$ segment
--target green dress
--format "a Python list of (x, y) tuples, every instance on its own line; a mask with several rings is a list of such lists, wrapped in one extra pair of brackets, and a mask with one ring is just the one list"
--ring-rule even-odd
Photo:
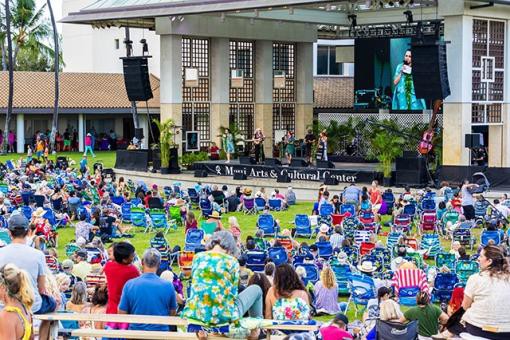
[(295, 147), (294, 143), (295, 141), (295, 137), (293, 136), (289, 137), (287, 137), (287, 142), (286, 146), (285, 153), (294, 156), (295, 154)]
[[(426, 109), (426, 105), (424, 99), (417, 99), (415, 94), (414, 83), (413, 79), (412, 74), (408, 74), (402, 73), (400, 80), (395, 87), (394, 92), (392, 104), (392, 109), (397, 110), (421, 110)], [(394, 76), (393, 80), (400, 74), (403, 67), (403, 62), (397, 66)]]

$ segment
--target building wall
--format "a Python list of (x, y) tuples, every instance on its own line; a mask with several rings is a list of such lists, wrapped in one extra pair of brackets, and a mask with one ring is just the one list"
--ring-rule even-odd
[[(64, 72), (88, 72), (111, 73), (122, 73), (122, 62), (119, 58), (126, 55), (125, 45), (123, 43), (125, 32), (124, 28), (95, 29), (88, 25), (62, 24), (62, 43), (63, 57), (65, 63)], [(142, 38), (146, 38), (149, 48), (149, 54), (153, 57), (149, 59), (149, 72), (159, 77), (160, 73), (160, 46), (159, 37), (153, 31), (138, 29), (130, 29), (131, 40), (133, 41), (133, 51), (135, 55), (142, 55), (142, 48), (139, 42)], [(94, 0), (64, 0), (63, 3), (62, 13), (64, 17), (70, 12), (75, 12), (80, 10), (94, 2)]]

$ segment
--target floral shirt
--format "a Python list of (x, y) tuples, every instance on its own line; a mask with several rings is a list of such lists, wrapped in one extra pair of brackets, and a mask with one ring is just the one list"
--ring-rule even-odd
[(279, 298), (274, 304), (272, 309), (273, 315), (273, 320), (308, 320), (310, 317), (310, 307), (307, 302), (302, 299), (303, 298), (296, 297), (292, 298)]
[(226, 254), (210, 252), (202, 252), (195, 255), (192, 265), (192, 279), (190, 296), (186, 302), (182, 317), (198, 321), (212, 326), (216, 326), (228, 323), (238, 320), (240, 316), (236, 307), (235, 300), (238, 294), (239, 274), (240, 269), (238, 261), (233, 257)]

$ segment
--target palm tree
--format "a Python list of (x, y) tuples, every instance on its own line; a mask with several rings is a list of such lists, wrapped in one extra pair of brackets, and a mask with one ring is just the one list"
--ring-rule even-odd
[(50, 143), (52, 150), (56, 150), (55, 145), (55, 138), (57, 130), (58, 123), (59, 95), (59, 53), (58, 34), (55, 19), (50, 0), (47, 0), (47, 4), (50, 15), (53, 32), (54, 48), (54, 54), (53, 59), (54, 63), (55, 83), (55, 87), (54, 108), (50, 138)]
[(13, 70), (13, 53), (12, 44), (11, 27), (10, 4), (10, 0), (5, 0), (5, 21), (7, 46), (8, 60), (9, 81), (8, 98), (8, 102), (6, 116), (4, 132), (3, 141), (1, 147), (2, 152), (6, 148), (10, 121), (11, 120), (13, 104), (14, 77)]

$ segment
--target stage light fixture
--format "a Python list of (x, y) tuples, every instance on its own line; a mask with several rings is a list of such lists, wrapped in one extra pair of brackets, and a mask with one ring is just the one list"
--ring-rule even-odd
[(402, 6), (405, 4), (405, 0), (399, 0), (399, 5)]
[(221, 13), (220, 17), (220, 21), (223, 22), (225, 21), (225, 13)]
[(144, 55), (148, 54), (148, 46), (147, 42), (145, 38), (144, 38), (140, 40), (140, 42), (142, 45), (142, 55)]
[(178, 19), (181, 23), (182, 22), (184, 21), (184, 17), (183, 16), (179, 16)]
[(408, 10), (403, 13), (406, 17), (406, 20), (408, 24), (411, 24), (413, 21), (413, 14), (411, 10)]
[(175, 16), (172, 16), (171, 19), (172, 22), (175, 22), (176, 18)]
[(355, 28), (357, 25), (357, 15), (355, 14), (349, 14), (348, 17), (348, 19), (351, 23), (351, 28)]

